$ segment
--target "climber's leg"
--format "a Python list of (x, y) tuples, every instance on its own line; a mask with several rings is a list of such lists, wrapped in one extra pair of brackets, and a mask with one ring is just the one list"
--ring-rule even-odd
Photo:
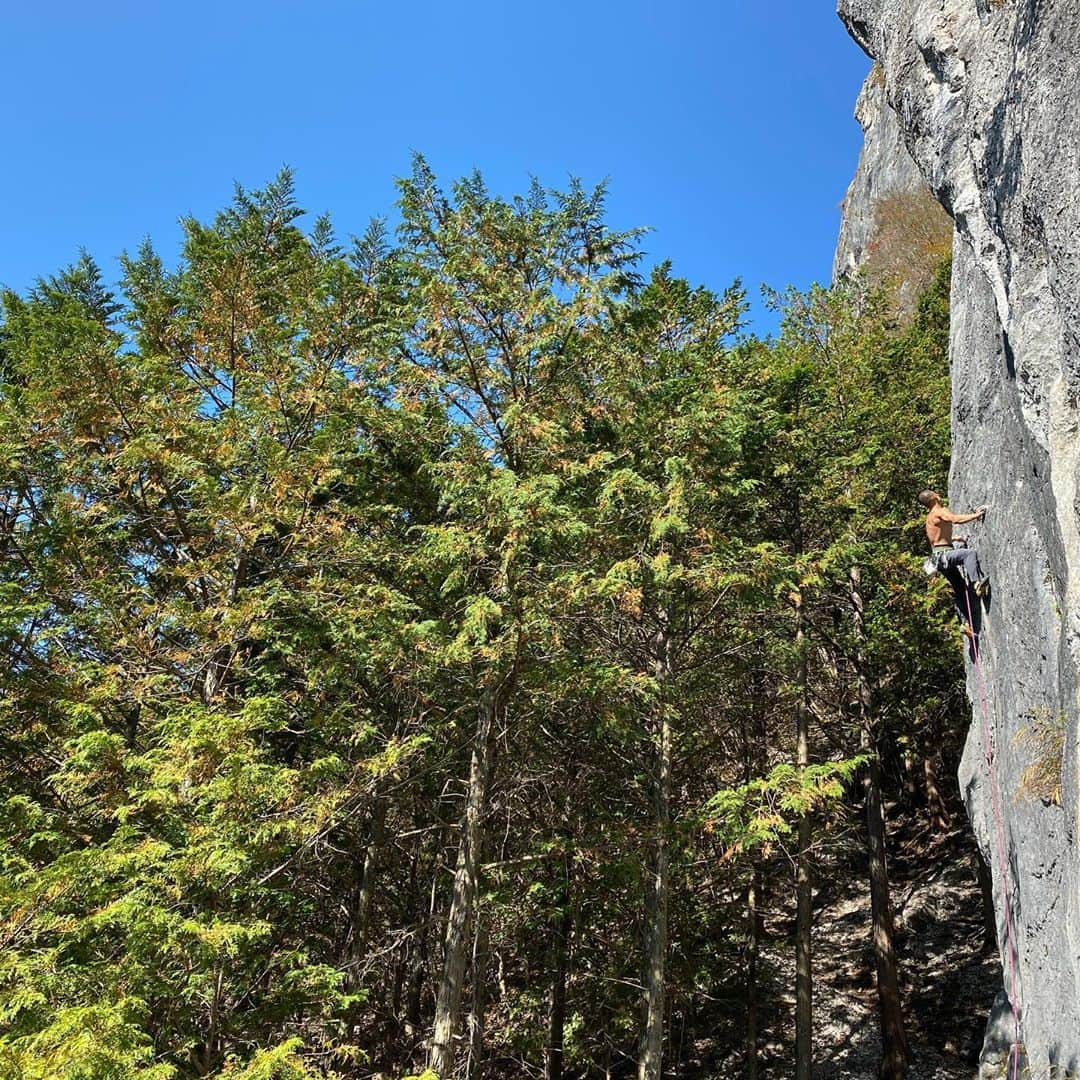
[(981, 598), (986, 597), (989, 591), (989, 578), (981, 569), (976, 550), (964, 548), (964, 569), (975, 595)]
[(983, 577), (976, 550), (969, 548), (960, 549), (963, 554), (963, 560), (964, 570), (970, 583), (975, 584), (979, 582)]
[(979, 593), (979, 586), (987, 580), (981, 569), (976, 551), (971, 548), (961, 547), (944, 552), (943, 559), (944, 565), (950, 568), (962, 566), (969, 582)]
[(946, 564), (941, 572), (952, 588), (954, 605), (958, 617), (962, 625), (966, 626), (968, 621), (967, 600), (967, 585), (958, 565)]

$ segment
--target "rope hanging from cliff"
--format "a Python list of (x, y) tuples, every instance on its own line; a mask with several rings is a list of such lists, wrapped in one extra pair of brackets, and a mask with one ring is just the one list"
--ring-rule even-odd
[(1006, 934), (1006, 948), (1008, 953), (1010, 974), (1009, 998), (1014, 1020), (1014, 1037), (1010, 1055), (1012, 1065), (1011, 1074), (1012, 1080), (1016, 1080), (1018, 1072), (1020, 1037), (1020, 1019), (1017, 988), (1016, 953), (1006, 860), (1004, 831), (994, 759), (994, 749), (991, 737), (985, 678), (983, 674), (979, 647), (972, 614), (971, 591), (969, 586), (965, 591), (968, 613), (968, 624), (972, 632), (970, 641), (979, 694), (983, 743), (990, 781), (992, 809), (1000, 870)]

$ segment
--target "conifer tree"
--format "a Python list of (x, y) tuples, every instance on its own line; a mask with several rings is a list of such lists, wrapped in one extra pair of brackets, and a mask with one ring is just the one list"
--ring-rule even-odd
[[(115, 295), (88, 255), (21, 295), (5, 292), (0, 323), (0, 936), (0, 1076), (331, 1080), (412, 1073), (570, 1076), (712, 1070), (743, 1037), (752, 1076), (762, 1035), (778, 1014), (760, 911), (769, 903), (793, 908), (782, 856), (794, 845), (805, 875), (854, 778), (856, 754), (866, 760), (861, 801), (884, 854), (880, 757), (920, 759), (959, 738), (943, 721), (961, 692), (935, 603), (911, 568), (920, 542), (909, 491), (942, 482), (947, 465), (947, 274), (942, 271), (907, 326), (860, 288), (789, 293), (778, 340), (740, 339), (743, 293), (695, 288), (662, 264), (645, 280), (637, 275), (638, 235), (606, 225), (603, 189), (494, 196), (476, 174), (443, 190), (422, 158), (400, 186), (401, 232), (376, 224), (346, 245), (323, 218), (306, 224), (287, 172), (259, 191), (241, 189), (212, 221), (184, 220), (181, 256), (168, 268), (149, 243), (124, 259)], [(803, 934), (809, 929), (809, 879), (799, 887)], [(809, 952), (802, 952), (800, 991), (809, 991)]]

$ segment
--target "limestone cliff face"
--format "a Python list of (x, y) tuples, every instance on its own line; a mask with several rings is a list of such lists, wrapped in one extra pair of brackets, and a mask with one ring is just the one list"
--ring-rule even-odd
[(926, 190), (926, 184), (905, 145), (897, 116), (886, 100), (884, 77), (880, 66), (875, 65), (864, 85), (856, 103), (855, 116), (863, 131), (864, 141), (856, 172), (843, 201), (841, 227), (834, 259), (834, 279), (863, 267), (870, 254), (876, 228), (876, 210), (887, 197), (909, 195)]
[[(977, 675), (969, 664), (968, 683), (974, 714), (959, 777), (978, 842), (993, 867), (1006, 988), (1014, 953), (1024, 1042), (1033, 1078), (1080, 1074), (1080, 865), (1078, 861), (1078, 671), (1080, 667), (1080, 120), (1080, 0), (840, 0), (840, 14), (855, 39), (881, 66), (885, 94), (913, 160), (955, 223), (951, 345), (954, 456), (949, 496), (955, 509), (989, 503), (988, 520), (973, 532), (995, 590), (982, 620), (981, 642), (991, 747), (983, 737)], [(1050, 787), (1031, 783), (1031, 764), (1060, 779), (1060, 805)], [(1015, 924), (1014, 951), (1007, 944), (1004, 921), (1006, 891)], [(987, 754), (993, 753), (1000, 814), (994, 813)], [(1001, 860), (996, 817), (1001, 818)]]

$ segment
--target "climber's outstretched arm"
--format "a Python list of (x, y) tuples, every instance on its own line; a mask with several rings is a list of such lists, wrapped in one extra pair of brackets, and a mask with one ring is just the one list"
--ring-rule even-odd
[(955, 524), (963, 524), (984, 518), (986, 511), (986, 507), (981, 507), (977, 510), (969, 514), (956, 514), (944, 507), (939, 507), (933, 512), (933, 516), (943, 521)]

